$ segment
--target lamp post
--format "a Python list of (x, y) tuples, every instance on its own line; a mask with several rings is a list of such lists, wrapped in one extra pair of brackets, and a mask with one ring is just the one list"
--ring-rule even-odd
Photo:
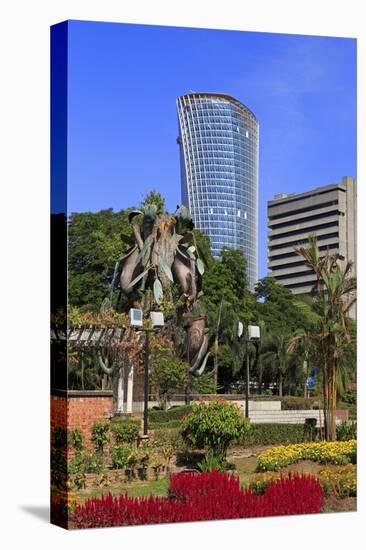
[[(245, 338), (246, 349), (245, 352), (245, 364), (246, 368), (245, 383), (245, 417), (249, 419), (249, 402), (250, 384), (249, 386), (250, 378), (250, 364), (249, 343), (254, 343), (260, 340), (260, 326), (249, 325), (247, 328), (247, 332)], [(238, 327), (238, 337), (240, 338), (242, 335), (244, 330), (243, 323), (239, 322)]]
[(249, 418), (249, 391), (250, 391), (249, 387), (250, 375), (250, 360), (249, 345), (249, 340), (247, 340), (246, 343), (246, 366), (245, 387), (245, 418)]
[(150, 312), (151, 327), (143, 327), (143, 311), (136, 309), (130, 309), (129, 316), (131, 325), (145, 332), (144, 366), (144, 400), (143, 423), (143, 435), (146, 439), (148, 436), (148, 409), (149, 387), (149, 367), (150, 345), (150, 333), (155, 331), (158, 328), (164, 326), (164, 316), (162, 312)]
[(148, 408), (149, 386), (149, 366), (150, 344), (150, 333), (155, 329), (151, 328), (144, 328), (145, 336), (145, 343), (144, 366), (144, 402), (143, 425), (143, 434), (146, 438), (148, 435)]

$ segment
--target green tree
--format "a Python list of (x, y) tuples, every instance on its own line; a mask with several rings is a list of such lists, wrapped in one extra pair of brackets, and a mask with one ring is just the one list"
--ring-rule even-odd
[(109, 294), (115, 266), (116, 260), (120, 255), (122, 250), (129, 246), (129, 236), (128, 211), (113, 212), (112, 208), (95, 213), (89, 212), (71, 214), (69, 221), (68, 234), (68, 281), (69, 303), (85, 310), (98, 311), (105, 297)]
[(247, 272), (247, 261), (241, 250), (223, 248), (221, 252), (221, 260), (224, 267), (229, 270), (233, 282), (235, 286), (235, 292), (238, 300), (245, 298), (248, 293), (248, 286), (249, 282)]
[(268, 385), (275, 380), (279, 383), (281, 380), (281, 386), (286, 383), (286, 388), (296, 395), (304, 392), (304, 366), (305, 356), (301, 357), (300, 349), (289, 356), (279, 351), (281, 341), (288, 339), (298, 330), (309, 330), (314, 320), (307, 308), (301, 306), (309, 300), (308, 296), (296, 296), (288, 289), (276, 281), (274, 277), (266, 276), (257, 283), (255, 293), (257, 300), (256, 304), (257, 320), (262, 326), (262, 340), (261, 353), (258, 360), (256, 376), (260, 387), (262, 386), (262, 382)]
[(289, 356), (288, 349), (289, 335), (280, 333), (272, 333), (264, 348), (262, 355), (262, 363), (264, 369), (270, 369), (274, 378), (278, 379), (279, 397), (283, 397), (283, 383), (285, 378), (288, 374), (289, 366)]
[(353, 346), (351, 325), (348, 313), (355, 301), (356, 279), (351, 274), (352, 262), (345, 262), (341, 260), (338, 254), (332, 254), (328, 251), (324, 256), (320, 256), (315, 235), (310, 235), (308, 248), (301, 247), (296, 249), (297, 253), (304, 258), (307, 265), (314, 271), (317, 281), (313, 290), (313, 298), (310, 305), (303, 303), (303, 307), (310, 307), (311, 313), (315, 321), (311, 329), (299, 331), (291, 340), (289, 346), (290, 351), (305, 339), (310, 340), (313, 345), (315, 359), (319, 361), (322, 371), (325, 430), (326, 439), (331, 440), (336, 440), (336, 415), (337, 391), (340, 365), (351, 344)]
[(165, 411), (171, 397), (177, 390), (182, 389), (186, 379), (187, 374), (187, 370), (184, 362), (180, 360), (171, 353), (164, 350), (156, 355), (156, 356), (152, 361), (152, 368), (151, 381), (157, 390), (159, 399)]
[(247, 262), (241, 250), (226, 249), (222, 250), (220, 259), (210, 261), (203, 282), (203, 288), (204, 294), (203, 299), (209, 315), (209, 325), (211, 329), (213, 343), (212, 350), (212, 360), (214, 364), (214, 371), (217, 375), (217, 386), (221, 387), (226, 391), (230, 390), (231, 385), (239, 378), (243, 358), (242, 345), (237, 338), (237, 326), (240, 319), (246, 326), (256, 318), (256, 307), (255, 298), (248, 289)]
[(257, 300), (256, 308), (259, 318), (265, 323), (268, 330), (272, 331), (289, 333), (300, 327), (304, 327), (308, 323), (308, 319), (305, 313), (299, 309), (298, 305), (299, 299), (294, 296), (289, 289), (277, 282), (275, 278), (271, 276), (266, 276), (257, 283), (255, 292)]
[[(246, 305), (246, 301), (250, 296), (248, 289), (247, 263), (242, 251), (224, 248), (221, 252), (221, 257), (219, 261), (213, 261), (207, 269), (203, 283), (204, 300), (208, 310), (215, 314), (222, 300), (230, 303), (235, 310), (241, 309)], [(250, 309), (247, 305), (242, 313), (250, 316)]]
[[(79, 307), (83, 310), (99, 311), (103, 301), (110, 293), (110, 285), (113, 278), (116, 262), (123, 252), (127, 251), (133, 243), (131, 228), (128, 217), (133, 208), (131, 208), (115, 212), (111, 208), (95, 212), (72, 213), (68, 222), (68, 281), (69, 303)], [(159, 212), (165, 212), (165, 200), (158, 191), (153, 190), (143, 198), (141, 206), (152, 203), (156, 205)], [(127, 299), (120, 293), (115, 293), (112, 305), (119, 310), (123, 310), (127, 305)]]
[(160, 192), (154, 189), (145, 196), (142, 201), (140, 205), (140, 208), (144, 208), (148, 205), (154, 204), (157, 208), (157, 212), (158, 214), (166, 212), (165, 211), (165, 200), (163, 196), (162, 196)]

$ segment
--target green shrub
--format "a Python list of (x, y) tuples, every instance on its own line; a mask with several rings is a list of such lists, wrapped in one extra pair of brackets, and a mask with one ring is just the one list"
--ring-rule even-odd
[(148, 417), (150, 422), (158, 423), (161, 424), (165, 422), (176, 421), (181, 420), (185, 416), (192, 411), (192, 406), (185, 405), (183, 406), (175, 406), (166, 411), (160, 410), (150, 409), (148, 412)]
[(82, 451), (77, 453), (69, 462), (68, 467), (68, 473), (72, 475), (78, 475), (88, 473), (100, 473), (104, 470), (105, 466), (105, 462), (103, 457), (101, 453), (97, 452)]
[(110, 423), (107, 421), (98, 421), (93, 425), (92, 430), (92, 441), (95, 447), (98, 452), (103, 452), (104, 446), (110, 441), (109, 435)]
[(132, 450), (128, 458), (128, 465), (133, 468), (135, 467), (140, 468), (146, 468), (150, 460), (151, 452), (149, 443), (145, 443), (136, 448), (132, 449)]
[(357, 439), (357, 423), (355, 422), (348, 423), (346, 422), (342, 422), (341, 424), (337, 425), (336, 430), (337, 440), (340, 441), (346, 441), (352, 439)]
[(140, 422), (137, 422), (120, 420), (116, 420), (111, 423), (111, 430), (113, 434), (116, 444), (127, 443), (132, 443), (138, 438)]
[(72, 430), (68, 430), (68, 445), (72, 447), (75, 451), (81, 451), (83, 448), (84, 441), (84, 437), (83, 432), (78, 428), (76, 428)]
[(192, 412), (183, 419), (181, 431), (184, 440), (192, 447), (201, 448), (207, 447), (214, 455), (223, 459), (225, 458), (227, 449), (230, 443), (241, 436), (250, 429), (250, 425), (248, 421), (243, 419), (239, 407), (234, 404), (219, 400), (215, 400), (207, 403), (201, 402), (192, 406)]
[(117, 469), (132, 468), (139, 467), (146, 468), (149, 462), (151, 454), (150, 444), (149, 443), (145, 444), (142, 444), (137, 448), (130, 445), (113, 445), (111, 448), (112, 466)]
[(233, 442), (233, 446), (242, 446), (246, 447), (266, 445), (277, 444), (282, 444), (299, 443), (307, 441), (303, 424), (251, 424), (251, 428)]
[(111, 448), (111, 452), (112, 464), (113, 468), (118, 469), (123, 469), (128, 467), (129, 463), (129, 459), (133, 450), (130, 445), (113, 445)]
[[(175, 428), (176, 429), (161, 429), (155, 432), (151, 440), (151, 444), (153, 448), (157, 449), (172, 448), (175, 454), (180, 453), (184, 453), (186, 450), (186, 444), (182, 437), (179, 429)], [(166, 454), (164, 451), (162, 454)]]
[(203, 394), (215, 394), (217, 389), (215, 381), (214, 371), (212, 370), (201, 375), (193, 378), (192, 383), (192, 388), (194, 393)]
[(153, 444), (158, 445), (162, 444), (163, 445), (167, 443), (175, 445), (178, 440), (181, 440), (180, 430), (176, 428), (172, 429), (169, 428), (165, 429), (162, 428), (154, 433), (150, 440)]

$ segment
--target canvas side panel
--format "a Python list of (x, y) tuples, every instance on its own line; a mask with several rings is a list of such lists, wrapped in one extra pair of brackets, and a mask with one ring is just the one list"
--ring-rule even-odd
[(51, 27), (51, 377), (51, 523), (67, 528), (67, 367), (67, 223), (67, 101), (68, 25), (67, 21)]

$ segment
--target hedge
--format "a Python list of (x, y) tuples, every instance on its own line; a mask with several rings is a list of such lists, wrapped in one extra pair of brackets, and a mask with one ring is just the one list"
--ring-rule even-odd
[(139, 429), (141, 426), (141, 420), (139, 419), (130, 418), (129, 416), (122, 416), (116, 415), (111, 419), (110, 423), (112, 429), (114, 424), (122, 424), (122, 423), (134, 425), (138, 427)]
[(150, 422), (154, 423), (158, 423), (160, 424), (165, 422), (169, 422), (174, 420), (177, 421), (182, 419), (186, 415), (192, 411), (192, 407), (189, 405), (182, 406), (177, 406), (165, 411), (161, 410), (150, 409), (148, 412), (148, 417)]
[(271, 424), (251, 424), (250, 429), (244, 436), (234, 442), (231, 446), (245, 446), (247, 447), (260, 445), (281, 444), (300, 443), (309, 440), (308, 433), (305, 429), (304, 424)]
[(301, 397), (289, 396), (281, 398), (281, 410), (308, 410), (313, 409), (314, 405), (314, 399), (308, 399)]

